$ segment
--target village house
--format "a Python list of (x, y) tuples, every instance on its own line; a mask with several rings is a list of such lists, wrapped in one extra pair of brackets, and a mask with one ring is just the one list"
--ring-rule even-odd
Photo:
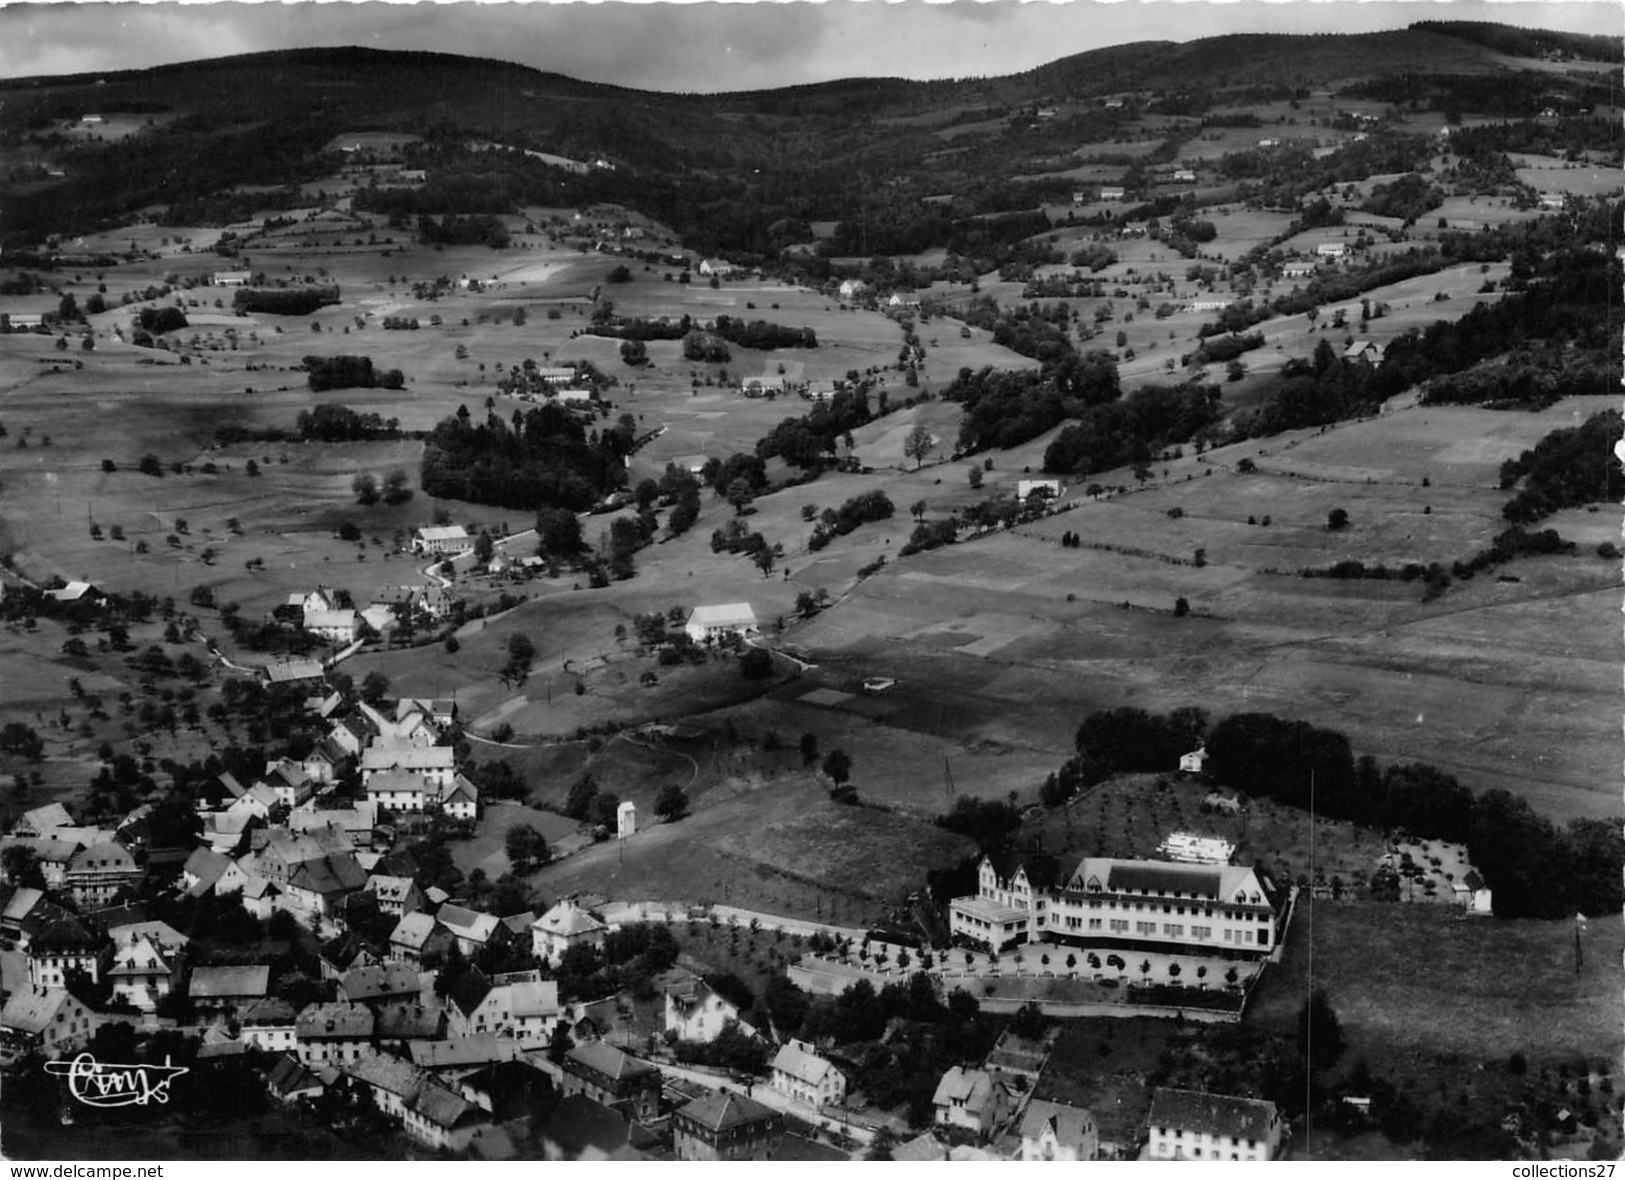
[(1284, 263), (1282, 270), (1283, 277), (1290, 279), (1311, 277), (1316, 271), (1316, 264), (1308, 260), (1294, 260)]
[(419, 1042), (440, 1041), (446, 1034), (447, 1023), (445, 1010), (439, 1007), (431, 1007), (417, 1001), (400, 1001), (375, 1007), (375, 1038), (380, 1049), (411, 1057), (413, 1046)]
[(285, 1104), (292, 1104), (306, 1101), (313, 1102), (325, 1092), (326, 1084), (320, 1076), (299, 1062), (296, 1057), (285, 1054), (272, 1067), (266, 1078), (267, 1089), (273, 1098)]
[(1020, 1124), (1021, 1151), (1019, 1158), (1024, 1161), (1056, 1161), (1075, 1162), (1096, 1160), (1099, 1153), (1099, 1134), (1094, 1118), (1088, 1110), (1064, 1104), (1034, 1099), (1028, 1103)]
[(1266, 1161), (1274, 1159), (1282, 1138), (1282, 1123), (1276, 1105), (1267, 1101), (1161, 1087), (1154, 1093), (1148, 1118), (1149, 1136), (1145, 1156), (1149, 1160)]
[(513, 1038), (488, 1033), (468, 1036), (449, 1035), (444, 1039), (432, 1041), (414, 1041), (408, 1046), (413, 1062), (443, 1078), (457, 1079), (490, 1065), (520, 1059), (521, 1049)]
[(608, 928), (589, 912), (578, 905), (574, 898), (564, 898), (531, 925), (532, 953), (543, 962), (556, 965), (570, 946), (585, 945), (601, 948)]
[(336, 997), (340, 1002), (379, 1004), (400, 1001), (418, 1001), (423, 994), (423, 983), (418, 970), (414, 965), (396, 962), (355, 968), (344, 975), (337, 983)]
[(843, 1103), (846, 1092), (846, 1078), (831, 1062), (818, 1054), (812, 1045), (792, 1038), (779, 1049), (772, 1063), (771, 1084), (773, 1089), (786, 1096), (817, 1108)]
[(0, 850), (18, 847), (27, 849), (34, 854), (34, 862), (40, 871), (46, 887), (55, 891), (63, 888), (69, 867), (75, 857), (83, 848), (78, 841), (52, 837), (9, 836), (0, 841)]
[(525, 980), (502, 985), (510, 988), (511, 996), (509, 1003), (510, 1033), (524, 1049), (545, 1048), (551, 1041), (554, 1028), (562, 1015), (557, 981)]
[(314, 792), (314, 783), (301, 764), (285, 757), (267, 762), (261, 785), (269, 788), (273, 792), (275, 803), (292, 810), (311, 798)]
[(758, 632), (757, 619), (751, 606), (747, 602), (717, 605), (701, 606), (694, 609), (685, 625), (686, 632), (697, 644), (729, 636), (743, 637)]
[(688, 1103), (672, 1115), (675, 1154), (678, 1160), (695, 1161), (771, 1160), (784, 1137), (784, 1115), (751, 1099), (729, 1091), (714, 1091)]
[(468, 957), (480, 951), (492, 940), (505, 941), (508, 933), (498, 918), (490, 914), (472, 910), (460, 905), (447, 904), (441, 906), (436, 915), (437, 921), (451, 933), (462, 953)]
[(1005, 1121), (1013, 1105), (1012, 1098), (1004, 1082), (984, 1070), (965, 1068), (957, 1065), (950, 1068), (941, 1079), (933, 1097), (934, 1121), (939, 1125), (967, 1130), (986, 1137)]
[(462, 773), (456, 773), (449, 787), (442, 788), (438, 803), (442, 813), (453, 819), (474, 821), (479, 816), (479, 787)]
[(430, 1148), (455, 1153), (466, 1152), (471, 1139), (481, 1130), (491, 1125), (490, 1115), (439, 1083), (431, 1080), (425, 1084), (404, 1114), (404, 1128), (407, 1134)]
[(383, 962), (364, 939), (353, 930), (346, 930), (320, 945), (318, 956), (320, 975), (323, 980), (340, 980), (353, 971), (365, 967), (376, 966)]
[(473, 550), (474, 540), (462, 525), (448, 525), (423, 527), (415, 530), (411, 543), (414, 553), (422, 555), (444, 555), (460, 553)]
[(1344, 257), (1347, 251), (1346, 244), (1339, 242), (1327, 242), (1319, 244), (1316, 248), (1316, 253), (1318, 257), (1333, 259), (1340, 259)]
[(64, 887), (71, 893), (80, 910), (94, 910), (112, 905), (122, 891), (135, 889), (142, 881), (144, 872), (127, 849), (117, 843), (107, 842), (87, 848), (74, 855), (64, 876)]
[(430, 800), (438, 796), (439, 790), (421, 773), (401, 770), (383, 770), (369, 777), (365, 785), (367, 801), (378, 809), (406, 813), (422, 813)]
[(335, 782), (344, 766), (350, 761), (351, 753), (330, 735), (318, 742), (300, 764), (301, 770), (311, 784), (329, 785)]
[(107, 974), (111, 982), (111, 996), (146, 1012), (155, 1010), (159, 1002), (172, 991), (174, 968), (152, 941), (142, 937), (116, 950)]
[(71, 814), (61, 802), (54, 802), (24, 812), (16, 821), (8, 834), (17, 837), (47, 837), (57, 829), (75, 827), (75, 822)]
[(297, 1046), (297, 1016), (291, 1005), (279, 998), (269, 997), (255, 1001), (251, 1001), (237, 1010), (236, 1018), (241, 1030), (241, 1038), (244, 1043), (266, 1052), (294, 1051)]
[(1103, 186), (1099, 191), (1099, 201), (1121, 201), (1125, 199), (1126, 191), (1122, 186)]
[(367, 879), (365, 890), (373, 895), (380, 912), (398, 918), (421, 908), (424, 900), (422, 892), (412, 878), (381, 875), (373, 875)]
[(310, 924), (336, 915), (345, 896), (364, 888), (367, 879), (366, 874), (352, 853), (329, 855), (300, 862), (283, 886), (284, 906), (298, 918)]
[(632, 1057), (601, 1041), (589, 1041), (572, 1047), (565, 1055), (561, 1065), (560, 1085), (563, 1095), (580, 1094), (606, 1105), (623, 1104), (638, 1119), (646, 1121), (658, 1117), (662, 1075), (656, 1067)]
[(1192, 310), (1198, 312), (1208, 312), (1221, 311), (1229, 307), (1232, 301), (1228, 298), (1216, 297), (1209, 297), (1192, 301)]
[(666, 1032), (675, 1035), (678, 1040), (693, 1043), (708, 1043), (716, 1039), (727, 1023), (741, 1020), (738, 1008), (711, 988), (695, 975), (667, 985), (665, 992), (665, 1008), (664, 1027)]
[(426, 957), (432, 960), (440, 958), (456, 940), (450, 931), (429, 914), (421, 911), (404, 915), (391, 933), (389, 949), (390, 958), (400, 962), (422, 963)]
[(403, 1122), (408, 1108), (431, 1077), (412, 1063), (394, 1056), (380, 1053), (365, 1056), (343, 1068), (343, 1072), (362, 1087), (378, 1111), (394, 1121)]
[(340, 1065), (351, 1063), (372, 1052), (375, 1020), (372, 1010), (363, 1005), (346, 1003), (323, 1003), (309, 1005), (299, 1013), (296, 1023), (296, 1037), (300, 1061), (307, 1065)]
[(736, 273), (737, 269), (734, 265), (722, 259), (716, 258), (706, 258), (699, 263), (698, 272), (703, 276), (711, 276), (720, 278), (730, 277)]
[(1204, 745), (1195, 750), (1182, 755), (1179, 762), (1179, 769), (1181, 773), (1199, 774), (1203, 772), (1208, 755)]
[(1062, 482), (1057, 479), (1023, 479), (1018, 481), (1017, 488), (1017, 498), (1024, 502), (1035, 493), (1040, 493), (1051, 499), (1058, 499), (1062, 492)]
[(373, 743), (363, 754), (361, 769), (363, 783), (369, 786), (375, 776), (391, 771), (420, 775), (437, 788), (449, 785), (455, 772), (455, 750), (446, 746), (420, 746), (405, 742), (387, 742), (379, 740)]
[(212, 275), (212, 285), (226, 287), (248, 285), (251, 281), (251, 272), (246, 270), (229, 270), (227, 271), (215, 271)]
[(53, 1058), (84, 1047), (95, 1030), (97, 1019), (89, 1007), (64, 988), (20, 988), (11, 995), (0, 1012), (0, 1042), (17, 1053), (36, 1052), (47, 1058)]
[(324, 676), (323, 666), (319, 661), (310, 659), (293, 659), (265, 666), (267, 682), (274, 685), (307, 683), (321, 680)]
[(29, 985), (38, 988), (59, 988), (67, 986), (69, 973), (83, 973), (92, 984), (100, 980), (108, 951), (105, 941), (93, 934), (77, 918), (66, 917), (41, 925), (32, 932), (26, 949)]
[(108, 937), (116, 949), (131, 946), (137, 939), (146, 939), (163, 955), (169, 958), (183, 954), (190, 941), (188, 937), (164, 922), (156, 920), (121, 921), (107, 926)]

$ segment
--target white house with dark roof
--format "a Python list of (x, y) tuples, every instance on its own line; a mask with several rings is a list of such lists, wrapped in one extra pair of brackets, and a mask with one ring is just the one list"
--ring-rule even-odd
[(264, 964), (257, 965), (196, 967), (192, 971), (188, 986), (188, 994), (194, 1007), (207, 1010), (235, 1009), (266, 997), (269, 985), (270, 967)]
[(434, 555), (453, 554), (473, 550), (474, 540), (462, 525), (421, 527), (414, 532), (411, 544), (414, 553)]
[(113, 999), (122, 1000), (143, 1011), (154, 1011), (160, 1001), (172, 991), (175, 968), (154, 943), (146, 937), (138, 937), (131, 943), (116, 950), (107, 972)]
[(771, 1067), (771, 1085), (774, 1090), (788, 1097), (817, 1108), (843, 1102), (846, 1094), (846, 1077), (830, 1061), (818, 1054), (815, 1048), (807, 1042), (791, 1039), (778, 1050)]
[(564, 898), (531, 925), (532, 948), (536, 958), (555, 965), (572, 945), (602, 946), (608, 928), (572, 898)]
[(365, 890), (374, 895), (380, 912), (399, 918), (421, 907), (424, 899), (421, 891), (411, 877), (376, 875), (368, 877)]
[(731, 603), (717, 605), (701, 606), (694, 609), (685, 625), (688, 635), (697, 643), (732, 636), (743, 637), (758, 631), (758, 623), (750, 603)]
[(403, 1126), (409, 1136), (434, 1149), (457, 1153), (465, 1151), (476, 1133), (492, 1124), (490, 1114), (439, 1083), (431, 1081), (425, 1084), (404, 1114)]
[(501, 926), (500, 920), (493, 915), (457, 905), (447, 904), (441, 906), (436, 915), (437, 921), (451, 933), (464, 955), (471, 955), (484, 948)]
[(944, 1074), (933, 1096), (934, 1120), (937, 1124), (958, 1128), (986, 1136), (1006, 1120), (1014, 1104), (1010, 1093), (1004, 1082), (985, 1070), (967, 1068), (955, 1065)]
[(1148, 1142), (1144, 1158), (1152, 1160), (1191, 1160), (1248, 1162), (1273, 1160), (1279, 1148), (1282, 1136), (1282, 1122), (1275, 1104), (1268, 1101), (1161, 1087), (1154, 1093), (1148, 1118)]
[(110, 842), (83, 849), (69, 863), (63, 882), (81, 909), (92, 910), (110, 905), (122, 890), (136, 888), (141, 882), (145, 874), (129, 851), (119, 844)]
[(449, 746), (420, 746), (405, 742), (375, 741), (362, 755), (361, 771), (363, 783), (369, 785), (377, 775), (393, 771), (420, 775), (435, 787), (450, 785), (456, 769), (455, 751)]
[(1096, 1160), (1099, 1154), (1099, 1133), (1094, 1117), (1088, 1109), (1032, 1098), (1024, 1110), (1019, 1129), (1021, 1144), (1020, 1159), (1024, 1161), (1054, 1161), (1075, 1162)]
[(0, 1040), (13, 1050), (38, 1052), (47, 1057), (54, 1057), (83, 1047), (94, 1032), (98, 1019), (88, 1006), (63, 988), (18, 988), (0, 1011)]
[(371, 1009), (363, 1005), (347, 1003), (310, 1004), (299, 1013), (296, 1023), (296, 1035), (300, 1060), (307, 1065), (340, 1065), (351, 1063), (372, 1052), (375, 1018)]
[(695, 1043), (708, 1043), (716, 1039), (728, 1022), (739, 1022), (741, 1018), (738, 1008), (696, 976), (689, 975), (668, 985), (665, 990), (665, 1030), (675, 1035), (678, 1040)]
[(402, 962), (421, 963), (425, 956), (441, 952), (455, 941), (451, 933), (430, 914), (419, 911), (404, 915), (391, 933), (389, 951), (391, 959)]

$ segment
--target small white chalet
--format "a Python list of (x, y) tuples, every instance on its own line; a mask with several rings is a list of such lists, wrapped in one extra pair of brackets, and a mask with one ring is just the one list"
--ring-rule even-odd
[(846, 1090), (846, 1078), (831, 1062), (819, 1055), (811, 1044), (793, 1039), (780, 1048), (772, 1064), (771, 1084), (773, 1089), (786, 1096), (819, 1108), (831, 1104), (838, 1105), (844, 1101)]
[(749, 603), (732, 603), (719, 605), (697, 607), (690, 615), (685, 628), (689, 636), (698, 643), (731, 635), (744, 636), (758, 631), (757, 619)]

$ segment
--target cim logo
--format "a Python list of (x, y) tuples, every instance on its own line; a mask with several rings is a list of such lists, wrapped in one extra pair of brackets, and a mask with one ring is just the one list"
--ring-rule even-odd
[(49, 1074), (67, 1077), (69, 1093), (83, 1105), (106, 1108), (169, 1102), (169, 1084), (189, 1071), (186, 1067), (173, 1067), (167, 1055), (164, 1065), (100, 1064), (91, 1053), (80, 1053), (70, 1062), (49, 1062), (44, 1067)]

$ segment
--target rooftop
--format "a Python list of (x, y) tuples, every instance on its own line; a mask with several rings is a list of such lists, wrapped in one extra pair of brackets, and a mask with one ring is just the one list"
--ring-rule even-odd
[(1180, 1129), (1198, 1134), (1222, 1135), (1251, 1140), (1266, 1139), (1278, 1119), (1275, 1105), (1267, 1101), (1172, 1088), (1158, 1088), (1153, 1095), (1148, 1121), (1150, 1126)]

